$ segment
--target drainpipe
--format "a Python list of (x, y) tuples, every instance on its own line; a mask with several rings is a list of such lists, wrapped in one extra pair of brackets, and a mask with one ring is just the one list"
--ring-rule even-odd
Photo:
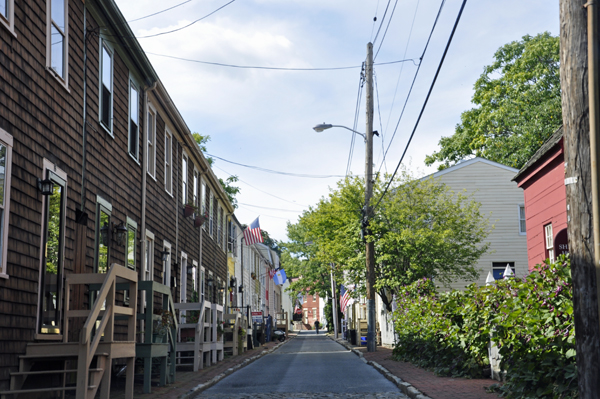
[(87, 122), (87, 50), (87, 40), (88, 36), (87, 29), (87, 8), (85, 2), (83, 4), (83, 31), (84, 35), (83, 56), (83, 110), (82, 145), (82, 169), (80, 211), (76, 218), (78, 223), (82, 224), (84, 218), (87, 224), (87, 218), (82, 215), (85, 213), (86, 191), (85, 183), (86, 175), (86, 150), (87, 136), (86, 132)]
[[(600, 297), (600, 208), (598, 202), (600, 198), (598, 177), (598, 167), (600, 152), (600, 142), (598, 121), (598, 117), (600, 102), (600, 93), (598, 77), (598, 59), (600, 55), (598, 47), (598, 13), (596, 0), (589, 0), (585, 6), (587, 6), (588, 24), (588, 62), (589, 114), (590, 134), (589, 132), (591, 169), (592, 205), (593, 238), (594, 242), (594, 264), (596, 272), (597, 289)], [(600, 301), (598, 301), (598, 307), (600, 313)]]

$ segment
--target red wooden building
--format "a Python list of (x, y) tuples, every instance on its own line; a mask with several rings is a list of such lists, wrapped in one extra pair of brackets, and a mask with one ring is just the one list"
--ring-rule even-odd
[(530, 271), (546, 259), (554, 260), (560, 254), (568, 251), (566, 246), (567, 212), (565, 184), (569, 182), (565, 180), (563, 137), (562, 126), (552, 135), (523, 167), (513, 179), (524, 190), (525, 202), (525, 218), (527, 237), (528, 259), (528, 266)]

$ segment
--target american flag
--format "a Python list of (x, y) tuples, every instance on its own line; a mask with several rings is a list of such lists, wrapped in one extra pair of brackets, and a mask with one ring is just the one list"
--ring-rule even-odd
[(244, 231), (244, 237), (247, 245), (251, 245), (255, 243), (263, 243), (263, 240), (259, 223), (259, 218), (257, 217), (255, 221), (248, 227)]
[(347, 290), (342, 284), (340, 287), (340, 309), (344, 314), (346, 311), (346, 307), (350, 305), (354, 300), (351, 298), (350, 293), (350, 288), (349, 286)]

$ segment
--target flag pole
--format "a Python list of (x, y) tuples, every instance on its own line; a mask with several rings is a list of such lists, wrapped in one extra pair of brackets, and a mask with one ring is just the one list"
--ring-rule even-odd
[(338, 338), (337, 317), (336, 293), (335, 285), (335, 281), (333, 275), (333, 273), (334, 263), (330, 263), (331, 269), (330, 273), (331, 273), (332, 296), (333, 321), (334, 329), (334, 338), (336, 339)]

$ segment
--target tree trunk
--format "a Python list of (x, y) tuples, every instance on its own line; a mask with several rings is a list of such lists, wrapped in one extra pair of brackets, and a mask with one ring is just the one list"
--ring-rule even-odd
[(562, 92), (562, 109), (564, 129), (565, 167), (565, 178), (576, 177), (578, 182), (566, 186), (569, 246), (573, 283), (578, 380), (580, 399), (596, 398), (600, 389), (600, 330), (598, 312), (598, 302), (593, 241), (589, 127), (587, 32), (587, 10), (583, 7), (586, 1), (560, 0), (561, 39), (560, 44), (560, 76)]

